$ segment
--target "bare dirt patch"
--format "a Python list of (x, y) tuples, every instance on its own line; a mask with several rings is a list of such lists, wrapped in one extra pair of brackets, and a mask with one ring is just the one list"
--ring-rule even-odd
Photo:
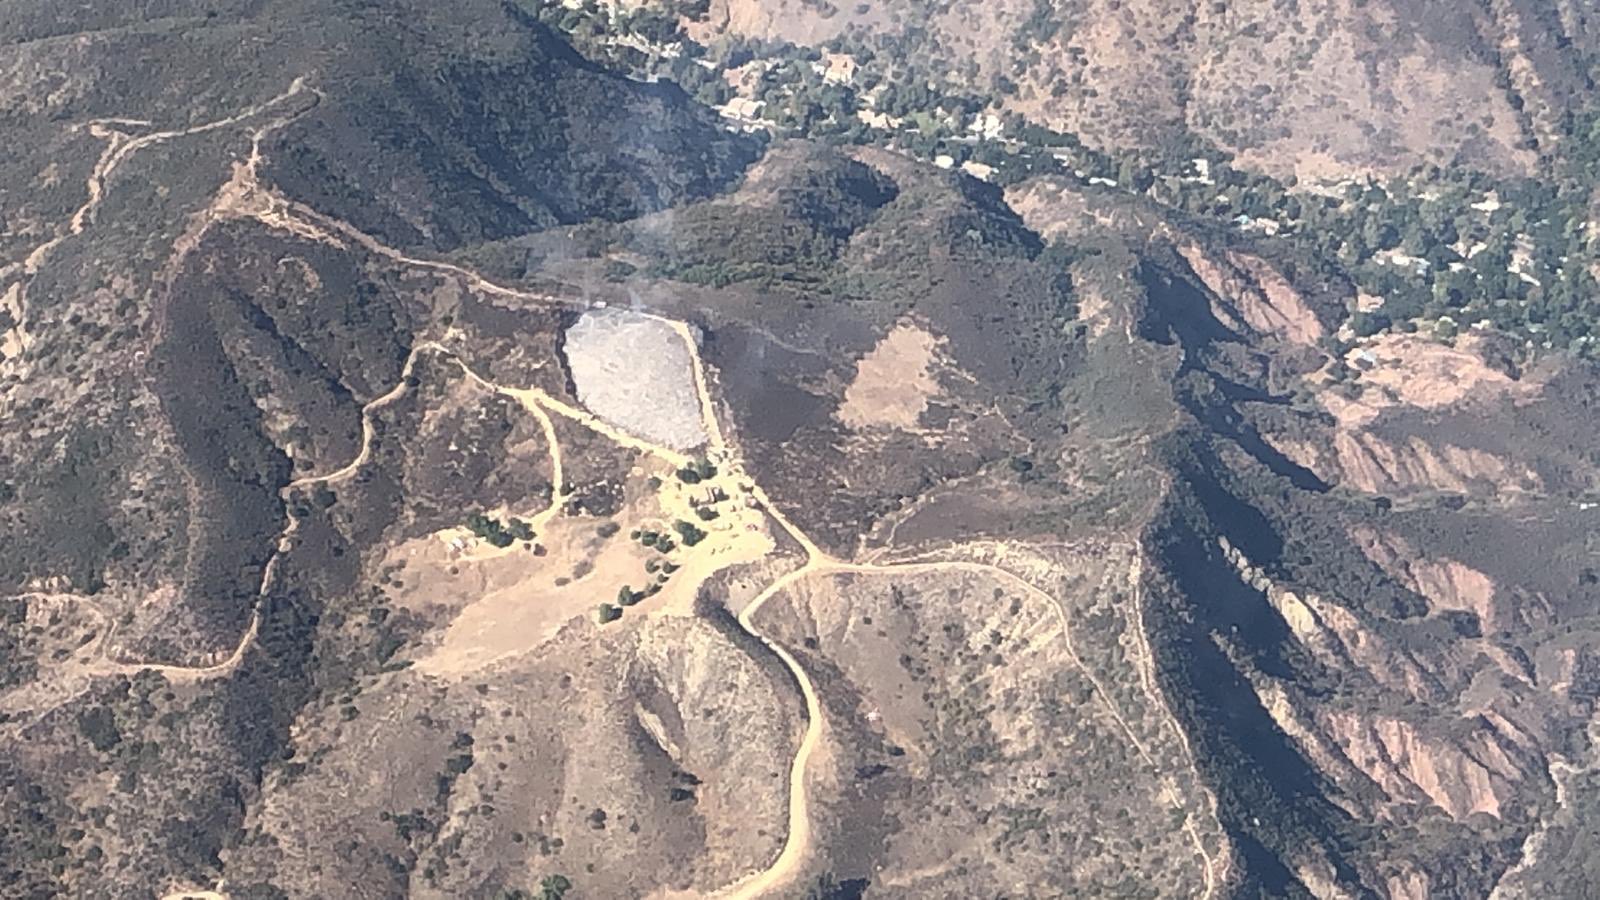
[(1369, 526), (1361, 525), (1352, 529), (1351, 536), (1367, 557), (1438, 608), (1471, 612), (1477, 615), (1484, 628), (1497, 629), (1506, 624), (1496, 605), (1497, 588), (1493, 579), (1486, 574), (1458, 560), (1441, 557), (1426, 558), (1415, 551), (1409, 542), (1397, 535), (1384, 534)]
[(1167, 791), (1129, 735), (1127, 716), (1107, 705), (1118, 700), (1077, 661), (1062, 630), (1064, 623), (1044, 598), (1001, 570), (954, 563), (866, 572), (824, 572), (792, 582), (761, 616), (767, 629), (794, 652), (816, 680), (826, 723), (807, 775), (817, 847), (838, 877), (869, 877), (872, 887), (899, 896), (975, 896), (986, 891), (1105, 894), (1140, 882), (1190, 896), (1204, 893), (1202, 861)]
[(1214, 310), (1223, 321), (1233, 319), (1233, 313), (1254, 331), (1275, 336), (1302, 346), (1314, 346), (1323, 335), (1323, 329), (1315, 314), (1302, 297), (1285, 278), (1264, 260), (1247, 254), (1230, 252), (1219, 257), (1211, 257), (1200, 246), (1191, 245), (1179, 248), (1180, 253), (1203, 283), (1225, 304), (1232, 308)]
[(1327, 409), (1346, 425), (1364, 425), (1386, 407), (1407, 406), (1436, 411), (1474, 400), (1495, 398), (1508, 393), (1527, 398), (1537, 393), (1538, 385), (1528, 381), (1518, 381), (1490, 365), (1469, 347), (1450, 347), (1412, 334), (1389, 334), (1378, 337), (1349, 353), (1347, 359), (1360, 373), (1357, 383), (1363, 390), (1353, 402), (1330, 392), (1322, 394)]
[(1341, 385), (1324, 381), (1316, 387), (1316, 401), (1331, 417), (1331, 432), (1324, 441), (1290, 433), (1267, 434), (1266, 439), (1291, 459), (1328, 481), (1370, 493), (1401, 493), (1415, 490), (1512, 495), (1551, 490), (1550, 476), (1561, 469), (1525, 451), (1550, 444), (1543, 436), (1515, 437), (1475, 425), (1518, 408), (1549, 407), (1559, 392), (1550, 393), (1551, 375), (1541, 368), (1519, 376), (1510, 366), (1492, 364), (1490, 352), (1471, 334), (1451, 346), (1411, 334), (1392, 334), (1368, 340), (1346, 353), (1345, 363), (1355, 375)]
[(844, 401), (839, 409), (839, 418), (847, 426), (859, 430), (881, 427), (896, 428), (909, 431), (917, 430), (922, 415), (939, 392), (935, 371), (940, 340), (916, 324), (906, 321), (897, 325), (858, 364), (855, 377), (844, 393)]
[(707, 437), (700, 418), (689, 354), (672, 326), (659, 319), (632, 312), (596, 310), (584, 313), (566, 333), (566, 353), (580, 401), (600, 418), (632, 434), (680, 451), (704, 445)]
[(572, 620), (594, 616), (601, 602), (614, 602), (621, 586), (643, 589), (655, 576), (644, 568), (658, 554), (628, 537), (639, 526), (663, 528), (661, 508), (645, 486), (647, 478), (671, 474), (658, 465), (648, 472), (638, 468), (629, 478), (630, 501), (615, 519), (602, 520), (586, 516), (557, 517), (549, 522), (531, 547), (521, 541), (501, 550), (472, 540), (464, 529), (454, 529), (404, 544), (396, 550), (390, 561), (404, 564), (405, 589), (396, 602), (420, 612), (449, 616), (449, 623), (434, 646), (417, 660), (418, 671), (445, 676), (463, 676), (501, 660), (538, 649)]

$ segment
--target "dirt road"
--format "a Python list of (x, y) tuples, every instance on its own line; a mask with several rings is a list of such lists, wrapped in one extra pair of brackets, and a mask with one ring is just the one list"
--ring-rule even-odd
[[(816, 853), (806, 784), (809, 764), (828, 727), (814, 683), (792, 652), (761, 630), (756, 619), (768, 601), (807, 578), (842, 573), (904, 575), (941, 571), (979, 572), (1012, 585), (1047, 604), (1054, 612), (1071, 662), (1093, 687), (1098, 701), (1141, 758), (1153, 766), (1157, 763), (1094, 672), (1084, 664), (1073, 645), (1070, 619), (1057, 599), (1017, 575), (987, 563), (948, 560), (862, 563), (834, 559), (798, 528), (744, 470), (742, 455), (726, 439), (693, 329), (683, 321), (646, 313), (671, 325), (687, 347), (700, 411), (709, 441), (706, 455), (730, 476), (726, 482), (746, 491), (758, 510), (800, 547), (806, 557), (803, 565), (768, 584), (738, 615), (739, 624), (774, 654), (792, 675), (804, 701), (808, 723), (789, 770), (788, 826), (783, 847), (771, 865), (715, 892), (715, 896), (742, 900), (792, 891)], [(217, 215), (256, 219), (266, 226), (353, 243), (400, 266), (420, 268), (461, 279), (469, 290), (546, 304), (582, 307), (581, 301), (504, 287), (452, 264), (409, 256), (342, 222), (276, 195), (254, 181), (254, 156), (229, 188), (233, 199), (213, 205)], [(626, 432), (539, 389), (497, 383), (472, 370), (455, 352), (435, 341), (418, 342), (402, 370), (409, 377), (421, 352), (449, 355), (468, 378), (485, 388), (515, 399), (539, 420), (550, 447), (555, 486), (549, 507), (535, 516), (536, 529), (560, 511), (563, 461), (552, 417), (571, 420), (620, 446), (648, 454), (679, 468), (692, 462), (690, 456)], [(406, 393), (406, 377), (397, 386), (363, 406), (361, 450), (349, 462), (329, 472), (293, 480), (285, 491), (349, 479), (371, 460), (374, 433), (373, 414)], [(258, 636), (259, 608), (233, 654), (215, 665), (191, 666), (106, 662), (118, 671), (151, 670), (179, 680), (225, 676), (236, 668)], [(105, 179), (136, 145), (178, 133), (158, 133), (135, 139), (113, 137), (91, 186), (91, 201), (74, 219), (74, 227), (90, 218)], [(1186, 825), (1204, 874), (1206, 898), (1213, 895), (1225, 872), (1226, 857), (1209, 852), (1192, 819)], [(292, 548), (295, 529), (292, 517), (278, 538), (278, 552), (268, 562), (259, 595), (269, 591), (279, 556)], [(1167, 709), (1150, 678), (1142, 681), (1150, 702)], [(1168, 800), (1181, 807), (1180, 795), (1169, 776), (1165, 788)], [(707, 578), (721, 567), (704, 566), (696, 573)], [(221, 897), (220, 892), (201, 892), (190, 896)], [(236, 118), (201, 127), (221, 127)]]

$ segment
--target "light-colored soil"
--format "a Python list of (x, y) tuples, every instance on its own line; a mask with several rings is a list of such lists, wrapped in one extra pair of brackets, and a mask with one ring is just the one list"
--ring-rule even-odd
[(106, 642), (111, 626), (110, 619), (94, 598), (74, 594), (28, 593), (15, 598), (27, 606), (22, 627), (28, 638), (22, 649), (38, 668), (39, 676), (0, 694), (0, 711), (15, 717), (61, 705), (88, 689), (94, 676), (100, 672)]
[(916, 324), (906, 321), (898, 324), (865, 356), (859, 361), (854, 379), (846, 389), (838, 414), (844, 424), (856, 430), (884, 427), (913, 431), (918, 429), (921, 416), (940, 389), (935, 373), (939, 340)]
[[(775, 525), (806, 554), (806, 564), (771, 583), (739, 612), (738, 620), (782, 661), (793, 675), (805, 701), (808, 726), (789, 772), (788, 826), (781, 852), (771, 865), (729, 885), (719, 896), (755, 898), (793, 885), (814, 855), (807, 777), (811, 759), (828, 727), (812, 680), (792, 653), (755, 626), (755, 617), (766, 603), (790, 586), (817, 574), (977, 570), (993, 573), (1046, 600), (1049, 596), (1006, 571), (984, 563), (956, 561), (927, 563), (914, 566), (870, 566), (847, 563), (831, 558), (774, 506), (761, 487), (745, 475), (742, 462), (722, 434), (694, 337), (685, 323), (665, 320), (678, 335), (688, 356), (689, 368), (699, 407), (698, 415), (708, 437), (707, 457), (719, 468), (717, 477), (699, 489), (723, 488), (730, 499), (719, 506), (725, 514), (707, 529), (711, 536), (683, 557), (683, 567), (653, 614), (650, 600), (628, 611), (623, 618), (685, 612), (702, 582), (721, 570), (760, 559), (775, 547), (766, 523)], [(634, 448), (675, 468), (690, 461), (675, 449), (650, 442), (560, 402), (537, 390), (496, 385), (467, 370), (477, 381), (553, 414), (570, 418), (625, 446)], [(906, 325), (868, 367), (868, 398), (884, 390), (889, 373), (903, 374), (907, 357), (920, 364), (929, 382), (936, 343), (927, 333)], [(1208, 897), (1226, 873), (1226, 852), (1217, 840), (1203, 839), (1192, 816), (1185, 825), (1201, 862), (1200, 870)], [(530, 615), (525, 624), (547, 637), (561, 615), (605, 598), (574, 594), (552, 607), (562, 612)], [(666, 479), (656, 499), (666, 517), (679, 518), (692, 513), (689, 489)], [(451, 629), (481, 638), (490, 633), (498, 617), (477, 614)], [(1113, 706), (1107, 709), (1147, 765), (1155, 762), (1132, 727)], [(1141, 689), (1148, 701), (1163, 709), (1147, 678)], [(904, 423), (904, 407), (879, 395), (896, 413)], [(503, 591), (494, 602), (510, 603), (516, 591)], [(606, 560), (608, 573), (626, 565)], [(563, 556), (579, 545), (563, 543)]]
[[(868, 567), (842, 566), (792, 581), (760, 617), (760, 623), (792, 646), (806, 646), (803, 659), (828, 661), (827, 718), (809, 754), (807, 779), (817, 843), (837, 850), (838, 841), (862, 840), (889, 821), (873, 884), (905, 896), (973, 895), (983, 885), (1021, 894), (1054, 892), (1071, 885), (1093, 894), (1121, 882), (1126, 864), (1145, 884), (1185, 895), (1203, 894), (1210, 866), (1202, 846), (1169, 811), (1187, 805), (1146, 762), (1150, 750), (1104, 680), (1092, 672), (1064, 631), (1068, 623), (1053, 600), (1006, 572), (983, 563), (945, 561)], [(876, 756), (862, 751), (862, 731), (870, 747), (881, 742), (899, 749), (884, 777), (905, 781), (885, 789), (881, 813), (851, 811), (847, 797), (872, 785), (855, 773)], [(1096, 808), (1130, 813), (1121, 838), (1105, 831)]]
[[(56, 229), (50, 238), (34, 247), (21, 263), (22, 280), (8, 286), (0, 302), (13, 319), (14, 325), (0, 337), (0, 375), (23, 372), (24, 354), (32, 341), (28, 331), (28, 288), (52, 254), (65, 242), (84, 233), (93, 223), (110, 181), (121, 165), (143, 149), (185, 137), (244, 125), (266, 116), (266, 120), (251, 131), (251, 138), (257, 149), (264, 136), (292, 120), (297, 114), (280, 111), (316, 92), (301, 78), (295, 78), (282, 94), (230, 116), (182, 129), (149, 131), (135, 137), (123, 129), (150, 127), (148, 122), (116, 118), (97, 119), (80, 126), (95, 138), (107, 142), (86, 182), (86, 198), (63, 226)], [(252, 180), (260, 158), (258, 150), (251, 155), (249, 166)]]
[(1361, 525), (1351, 528), (1351, 538), (1364, 554), (1387, 573), (1426, 599), (1436, 608), (1471, 612), (1477, 615), (1485, 630), (1497, 630), (1506, 624), (1496, 602), (1497, 586), (1488, 575), (1458, 560), (1440, 557), (1425, 558), (1399, 535), (1383, 533), (1370, 526)]
[(539, 537), (551, 556), (542, 558), (519, 546), (478, 559), (455, 559), (446, 541), (437, 536), (412, 541), (388, 560), (403, 563), (406, 588), (395, 597), (399, 605), (430, 612), (441, 607), (455, 613), (439, 644), (417, 660), (416, 670), (428, 674), (460, 678), (507, 657), (535, 651), (574, 618), (592, 617), (600, 601), (611, 602), (622, 584), (641, 585), (647, 552), (622, 534), (599, 539), (592, 519), (565, 519), (552, 524)]
[[(1303, 298), (1283, 276), (1259, 257), (1232, 251), (1215, 258), (1196, 244), (1178, 248), (1180, 253), (1203, 283), (1252, 330), (1307, 347), (1315, 346), (1324, 334), (1322, 326)], [(1233, 318), (1227, 308), (1214, 310), (1225, 322)]]
[[(451, 530), (402, 544), (385, 560), (385, 567), (399, 565), (405, 587), (395, 597), (398, 604), (427, 614), (449, 613), (450, 623), (439, 643), (416, 661), (418, 671), (457, 678), (509, 657), (534, 651), (575, 619), (593, 618), (600, 603), (615, 603), (620, 588), (642, 591), (664, 573), (647, 571), (646, 563), (670, 560), (678, 568), (666, 580), (658, 594), (625, 611), (624, 623), (652, 614), (689, 615), (701, 585), (723, 569), (759, 560), (771, 553), (775, 546), (756, 511), (726, 502), (717, 505), (725, 511), (713, 522), (699, 522), (708, 536), (692, 548), (680, 545), (665, 556), (629, 538), (638, 529), (670, 532), (696, 488), (675, 482), (670, 465), (648, 458), (628, 476), (628, 505), (609, 521), (582, 517), (556, 517), (538, 531), (541, 556), (518, 544), (500, 550), (471, 540), (463, 530)], [(602, 538), (598, 527), (608, 521), (619, 530)], [(452, 540), (472, 543), (463, 554), (450, 549)], [(661, 487), (651, 490), (649, 478), (659, 479)]]
[(621, 310), (597, 310), (584, 313), (566, 332), (565, 350), (569, 367), (580, 401), (600, 418), (630, 433), (681, 452), (706, 444), (705, 428), (700, 420), (689, 358), (673, 329), (658, 318)]
[(1521, 399), (1536, 395), (1540, 386), (1530, 381), (1515, 381), (1503, 372), (1490, 367), (1483, 358), (1468, 347), (1450, 347), (1412, 334), (1385, 334), (1348, 353), (1347, 359), (1360, 373), (1356, 383), (1363, 390), (1354, 402), (1331, 392), (1323, 393), (1325, 407), (1346, 426), (1366, 425), (1387, 407), (1408, 406), (1426, 410), (1438, 410), (1472, 401), (1491, 400), (1508, 394)]
[(1316, 393), (1316, 401), (1332, 418), (1332, 435), (1315, 441), (1297, 435), (1267, 433), (1264, 438), (1287, 457), (1327, 481), (1365, 492), (1385, 494), (1423, 490), (1456, 493), (1486, 492), (1506, 496), (1546, 490), (1544, 480), (1537, 468), (1507, 456), (1502, 449), (1463, 446), (1448, 439), (1451, 432), (1432, 427), (1439, 415), (1485, 413), (1537, 401), (1544, 388), (1544, 377), (1538, 370), (1516, 378), (1489, 364), (1474, 335), (1465, 335), (1450, 346), (1412, 334), (1390, 334), (1368, 339), (1347, 353), (1346, 362), (1355, 374), (1343, 385), (1323, 381)]
[[(1180, 828), (1206, 897), (1227, 877), (1227, 847), (1213, 835), (1214, 815), (1190, 785), (1195, 776), (1182, 741), (1164, 738), (1159, 752), (1151, 736), (1173, 726), (1149, 674), (1141, 633), (1102, 662), (1087, 661), (1072, 641), (1072, 621), (1055, 596), (1006, 566), (1009, 555), (868, 565), (831, 558), (791, 522), (747, 473), (735, 448), (725, 439), (693, 333), (687, 324), (646, 314), (630, 314), (628, 329), (648, 328), (662, 359), (674, 359), (689, 392), (670, 414), (686, 432), (692, 428), (717, 474), (699, 485), (684, 485), (669, 473), (693, 461), (683, 450), (699, 445), (618, 412), (575, 408), (536, 388), (497, 384), (467, 366), (444, 342), (420, 341), (412, 354), (437, 353), (451, 356), (473, 382), (521, 402), (544, 425), (557, 483), (561, 484), (562, 452), (549, 419), (563, 417), (641, 455), (639, 465), (628, 476), (628, 501), (618, 521), (620, 532), (599, 542), (594, 519), (559, 517), (560, 491), (533, 520), (547, 555), (539, 556), (522, 546), (451, 550), (451, 531), (399, 546), (389, 562), (403, 562), (401, 604), (421, 612), (447, 611), (450, 623), (415, 663), (413, 675), (456, 678), (517, 657), (562, 635), (562, 625), (589, 615), (600, 601), (611, 602), (621, 584), (642, 588), (643, 561), (652, 553), (630, 542), (628, 533), (636, 523), (667, 533), (677, 519), (702, 525), (708, 536), (693, 548), (680, 544), (670, 557), (680, 568), (661, 593), (627, 609), (621, 622), (602, 627), (582, 621), (583, 632), (625, 636), (684, 623), (709, 628), (690, 614), (699, 590), (721, 572), (762, 562), (779, 548), (778, 531), (804, 553), (805, 564), (773, 580), (738, 612), (738, 623), (763, 643), (792, 675), (805, 705), (805, 731), (787, 773), (786, 821), (781, 848), (769, 864), (738, 877), (725, 876), (718, 895), (751, 898), (792, 891), (816, 856), (810, 769), (832, 726), (809, 674), (792, 651), (762, 629), (760, 615), (770, 601), (815, 579), (955, 577), (987, 579), (1025, 596), (1055, 622), (1039, 640), (1059, 639), (1062, 651), (1097, 703), (1108, 735), (1117, 735), (1131, 759), (1164, 775), (1148, 783), (1164, 800), (1186, 812)], [(937, 339), (910, 323), (900, 325), (863, 361), (840, 416), (862, 427), (914, 428), (929, 399), (936, 396)], [(364, 247), (397, 263), (460, 277), (469, 289), (556, 303), (568, 302), (496, 286), (455, 266), (405, 256), (348, 225), (264, 192), (247, 167), (241, 190), (255, 201), (212, 209), (215, 217), (242, 216), (300, 233), (308, 229)], [(255, 640), (255, 617), (230, 658), (200, 667), (117, 663), (121, 670), (153, 669), (174, 678), (206, 678), (230, 672)], [(404, 393), (404, 383), (369, 403), (363, 413), (363, 446), (351, 463), (296, 483), (300, 487), (352, 477), (371, 456), (371, 414)], [(636, 727), (672, 755), (676, 742), (660, 713), (639, 714)], [(719, 489), (718, 518), (702, 524), (695, 518), (695, 504)], [(571, 783), (609, 784), (615, 777), (587, 770)], [(280, 537), (280, 552), (296, 539), (292, 521)], [(679, 351), (667, 350), (661, 336), (677, 340)], [(262, 582), (263, 593), (273, 577), (275, 558)], [(1110, 681), (1105, 665), (1117, 665), (1118, 681)], [(1120, 661), (1146, 659), (1132, 668)]]

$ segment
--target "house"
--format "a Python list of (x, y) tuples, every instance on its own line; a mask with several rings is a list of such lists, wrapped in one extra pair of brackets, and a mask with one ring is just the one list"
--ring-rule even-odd
[(758, 120), (765, 102), (744, 97), (736, 97), (720, 108), (720, 113), (725, 117), (747, 122)]
[(846, 54), (836, 53), (825, 53), (819, 66), (825, 82), (834, 84), (847, 85), (853, 83), (857, 70), (857, 64), (854, 58)]

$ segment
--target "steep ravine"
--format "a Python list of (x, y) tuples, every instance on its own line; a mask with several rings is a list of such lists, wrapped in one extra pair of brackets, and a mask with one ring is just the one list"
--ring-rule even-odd
[[(1238, 896), (1480, 897), (1521, 859), (1523, 843), (1548, 813), (1555, 795), (1546, 770), (1565, 751), (1561, 736), (1587, 722), (1588, 710), (1533, 665), (1540, 636), (1518, 634), (1533, 618), (1511, 619), (1511, 592), (1494, 593), (1496, 577), (1458, 562), (1495, 546), (1494, 532), (1517, 520), (1498, 507), (1395, 511), (1374, 497), (1323, 480), (1262, 446), (1251, 407), (1298, 416), (1317, 388), (1289, 403), (1268, 377), (1294, 349), (1216, 318), (1217, 300), (1182, 276), (1147, 268), (1142, 336), (1183, 350), (1174, 396), (1188, 414), (1155, 448), (1171, 487), (1143, 534), (1151, 558), (1149, 627), (1165, 691), (1173, 698), (1218, 797), (1220, 814), (1240, 851)], [(1557, 615), (1562, 605), (1547, 592), (1535, 605), (1539, 616)], [(1434, 547), (1462, 545), (1447, 556)], [(1327, 434), (1306, 428), (1313, 441)]]

